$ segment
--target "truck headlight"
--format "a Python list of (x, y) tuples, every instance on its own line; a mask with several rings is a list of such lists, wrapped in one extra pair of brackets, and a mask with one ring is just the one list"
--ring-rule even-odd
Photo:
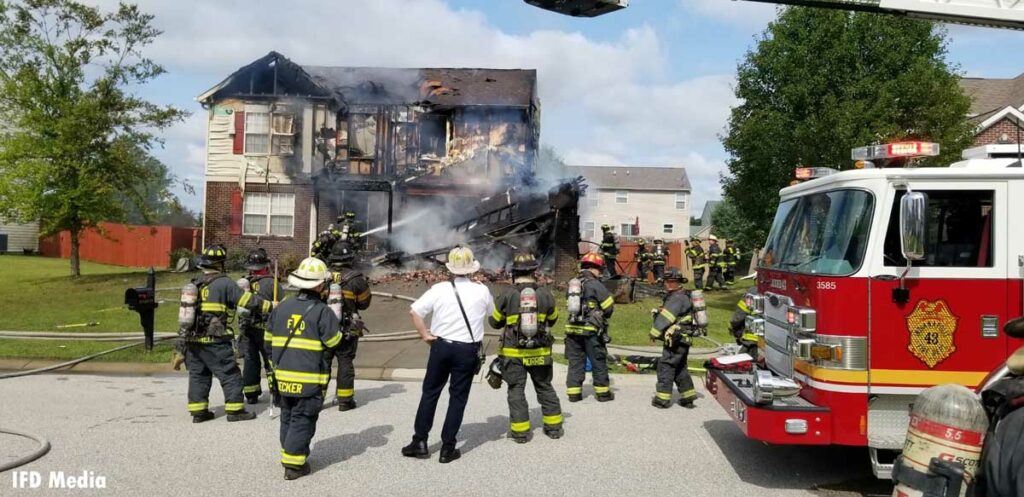
[(793, 306), (789, 306), (786, 314), (788, 324), (797, 331), (806, 332), (814, 332), (816, 329), (816, 311), (812, 309)]
[(765, 336), (765, 320), (760, 317), (750, 315), (745, 317), (745, 331), (760, 337)]
[(749, 310), (755, 315), (759, 314), (763, 314), (764, 310), (764, 296), (757, 294), (746, 294), (744, 297), (744, 302)]
[(757, 370), (753, 380), (752, 396), (755, 403), (761, 405), (771, 404), (776, 397), (781, 398), (790, 397), (798, 394), (801, 388), (799, 384), (790, 379), (774, 377), (771, 372), (762, 370)]

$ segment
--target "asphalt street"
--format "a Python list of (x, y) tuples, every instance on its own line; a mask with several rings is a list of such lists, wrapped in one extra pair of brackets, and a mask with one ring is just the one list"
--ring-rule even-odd
[[(409, 440), (421, 385), (415, 382), (357, 382), (358, 409), (342, 413), (332, 408), (323, 410), (310, 459), (314, 474), (296, 481), (285, 481), (278, 460), (278, 422), (269, 418), (268, 403), (258, 404), (259, 419), (228, 424), (223, 416), (222, 397), (216, 384), (211, 400), (219, 418), (194, 426), (185, 410), (186, 379), (179, 376), (139, 377), (76, 375), (40, 375), (0, 382), (0, 427), (41, 434), (54, 446), (46, 457), (20, 469), (42, 473), (42, 489), (16, 489), (11, 471), (0, 476), (0, 495), (63, 495), (67, 494), (209, 496), (305, 494), (403, 496), (442, 495), (643, 495), (748, 496), (885, 494), (889, 489), (872, 481), (866, 450), (853, 448), (772, 447), (745, 439), (712, 398), (701, 398), (696, 409), (657, 410), (649, 405), (654, 380), (652, 376), (623, 377), (615, 381), (616, 401), (599, 405), (586, 387), (584, 401), (570, 405), (564, 401), (566, 436), (558, 441), (545, 438), (539, 425), (541, 414), (533, 397), (534, 439), (524, 446), (505, 439), (508, 423), (505, 390), (493, 390), (485, 383), (474, 384), (460, 440), (463, 458), (445, 466), (437, 462), (437, 437), (447, 400), (441, 398), (430, 460), (406, 459), (398, 452)], [(45, 489), (50, 471), (105, 477), (106, 490)], [(32, 443), (0, 435), (0, 462), (30, 450)]]

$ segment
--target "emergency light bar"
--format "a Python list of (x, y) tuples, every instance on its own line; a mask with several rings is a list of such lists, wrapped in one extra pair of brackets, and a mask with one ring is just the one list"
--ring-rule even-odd
[(909, 158), (933, 156), (938, 156), (940, 153), (940, 147), (938, 143), (922, 142), (898, 142), (887, 144), (866, 146), (853, 149), (851, 153), (851, 158), (855, 161), (869, 161), (882, 159)]
[(806, 167), (802, 168), (797, 168), (795, 174), (796, 179), (801, 180), (807, 180), (824, 177), (838, 172), (837, 170), (825, 167)]

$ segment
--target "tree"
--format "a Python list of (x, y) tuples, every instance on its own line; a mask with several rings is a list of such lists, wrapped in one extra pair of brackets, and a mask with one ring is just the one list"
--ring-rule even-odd
[(797, 166), (821, 166), (842, 169), (851, 168), (850, 151), (855, 147), (916, 137), (941, 143), (943, 156), (924, 162), (924, 166), (949, 165), (972, 142), (973, 128), (966, 118), (971, 103), (961, 90), (955, 68), (946, 63), (946, 32), (932, 22), (880, 15), (793, 7), (782, 10), (778, 19), (770, 24), (757, 45), (739, 65), (736, 96), (743, 102), (732, 110), (723, 144), (730, 156), (728, 163), (729, 174), (722, 178), (725, 196), (737, 213), (750, 222), (754, 247), (763, 245), (778, 202), (778, 190), (790, 183)]
[(144, 204), (136, 187), (160, 173), (138, 151), (148, 152), (159, 140), (154, 134), (186, 116), (177, 108), (157, 105), (135, 96), (132, 91), (165, 71), (140, 52), (161, 33), (151, 26), (152, 16), (140, 12), (136, 6), (121, 4), (115, 11), (107, 12), (69, 0), (25, 0), (18, 3), (0, 0), (0, 120), (0, 211), (2, 215), (25, 221), (39, 219), (42, 235), (68, 230), (71, 238), (71, 275), (80, 276), (79, 238), (83, 230), (96, 227), (100, 221), (123, 219), (128, 215), (123, 202), (118, 201), (123, 195), (140, 207)]
[(197, 214), (185, 207), (171, 191), (172, 186), (181, 185), (187, 193), (195, 193), (190, 184), (181, 181), (160, 161), (139, 149), (138, 154), (143, 167), (154, 173), (133, 186), (134, 196), (119, 195), (119, 200), (123, 205), (125, 214), (123, 221), (132, 224), (157, 224), (184, 227), (196, 226)]
[(725, 199), (714, 208), (711, 215), (714, 234), (719, 237), (732, 240), (744, 251), (749, 251), (759, 249), (767, 235), (767, 230), (754, 225), (749, 217), (741, 215), (739, 211), (731, 201)]

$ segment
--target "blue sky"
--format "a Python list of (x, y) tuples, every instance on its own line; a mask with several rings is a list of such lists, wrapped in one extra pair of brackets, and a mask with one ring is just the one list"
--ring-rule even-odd
[[(239, 67), (274, 49), (302, 64), (317, 65), (490, 67), (538, 69), (542, 114), (542, 141), (557, 148), (572, 165), (649, 165), (686, 167), (694, 187), (694, 206), (698, 213), (704, 202), (721, 196), (717, 180), (726, 159), (717, 137), (723, 130), (730, 106), (737, 103), (732, 95), (735, 67), (776, 12), (771, 5), (725, 0), (634, 0), (627, 10), (594, 19), (577, 19), (546, 12), (516, 0), (306, 0), (284, 3), (271, 0), (221, 0), (213, 2), (145, 0), (139, 2), (165, 33), (146, 53), (164, 65), (169, 73), (142, 90), (142, 94), (154, 101), (173, 104), (193, 112), (189, 119), (165, 133), (166, 146), (156, 153), (176, 174), (196, 187), (196, 196), (177, 191), (189, 207), (201, 209), (205, 114), (193, 98)], [(950, 26), (949, 60), (970, 76), (1013, 77), (1024, 72), (1024, 33), (1012, 31)]]

